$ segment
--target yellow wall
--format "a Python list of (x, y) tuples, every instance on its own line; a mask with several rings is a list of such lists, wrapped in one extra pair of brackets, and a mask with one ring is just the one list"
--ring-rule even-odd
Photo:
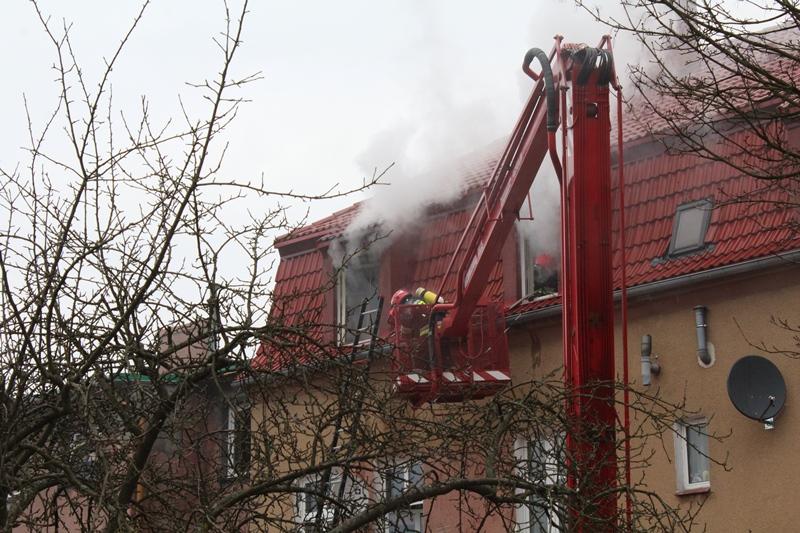
[[(687, 408), (699, 411), (710, 419), (709, 432), (727, 436), (721, 443), (709, 438), (710, 456), (726, 463), (726, 468), (712, 463), (710, 472), (711, 490), (707, 495), (676, 496), (673, 435), (665, 434), (664, 443), (648, 442), (646, 447), (656, 453), (643, 479), (671, 505), (685, 506), (705, 502), (696, 529), (706, 524), (710, 532), (749, 531), (800, 531), (800, 508), (797, 504), (796, 478), (800, 473), (800, 418), (793, 406), (800, 383), (800, 362), (784, 355), (770, 354), (749, 344), (763, 342), (770, 346), (797, 350), (797, 342), (790, 333), (772, 324), (772, 318), (785, 318), (797, 326), (799, 318), (800, 286), (797, 267), (787, 267), (781, 270), (726, 281), (629, 301), (628, 339), (630, 379), (641, 389), (640, 345), (642, 334), (652, 334), (654, 351), (663, 369), (645, 392), (652, 394), (659, 392), (666, 399), (679, 404), (685, 399)], [(727, 378), (731, 367), (740, 357), (750, 354), (763, 355), (776, 364), (783, 374), (787, 388), (787, 403), (773, 430), (765, 432), (763, 424), (740, 415), (727, 398)], [(518, 381), (531, 376), (539, 377), (562, 367), (560, 318), (525, 324), (510, 335), (512, 375)], [(716, 361), (711, 368), (701, 368), (697, 362), (693, 307), (704, 304), (708, 309), (708, 336), (715, 349)], [(618, 314), (616, 344), (618, 373), (621, 378), (621, 339)]]
[[(664, 370), (644, 392), (659, 395), (676, 404), (685, 401), (687, 409), (698, 411), (710, 419), (710, 432), (726, 437), (720, 442), (710, 439), (710, 455), (726, 465), (710, 465), (711, 490), (708, 494), (677, 496), (672, 433), (666, 433), (663, 443), (653, 439), (643, 444), (654, 453), (646, 472), (634, 472), (634, 480), (643, 475), (647, 487), (660, 494), (670, 505), (684, 507), (705, 503), (694, 529), (715, 532), (742, 531), (792, 531), (800, 529), (800, 506), (795, 505), (795, 476), (800, 473), (800, 428), (800, 417), (793, 411), (793, 401), (800, 382), (800, 362), (781, 355), (771, 355), (748, 344), (763, 341), (779, 347), (796, 348), (792, 335), (771, 323), (772, 317), (785, 317), (797, 323), (800, 298), (797, 267), (778, 270), (630, 300), (628, 339), (630, 379), (641, 390), (640, 345), (642, 334), (653, 335), (653, 352)], [(779, 367), (787, 384), (787, 404), (773, 431), (765, 431), (762, 424), (739, 415), (728, 399), (726, 383), (729, 370), (735, 361), (747, 354), (765, 355)], [(562, 363), (560, 316), (516, 325), (509, 335), (513, 379), (517, 384), (555, 372), (559, 378)], [(325, 391), (333, 383), (312, 378), (318, 388), (312, 400), (302, 386), (273, 388), (261, 407), (254, 409), (254, 432), (264, 434), (264, 421), (276, 416), (268, 410), (278, 408), (295, 413), (295, 421), (310, 422), (312, 413), (325, 407)], [(693, 306), (704, 305), (708, 308), (708, 336), (715, 349), (716, 360), (712, 368), (702, 369), (697, 362)], [(254, 471), (268, 463), (284, 472), (299, 466), (289, 457), (274, 457), (261, 447), (254, 455)], [(283, 435), (272, 437), (294, 439), (298, 459), (315, 429), (292, 427), (293, 437), (278, 428), (271, 429)], [(386, 383), (385, 360), (373, 370), (373, 380)], [(621, 378), (621, 329), (617, 313), (617, 367)], [(437, 517), (451, 517), (452, 513), (440, 507), (448, 498), (442, 498), (437, 505)], [(285, 518), (292, 519), (291, 498), (283, 498)], [(406, 410), (404, 416), (420, 416), (421, 411)], [(279, 513), (278, 504), (268, 510), (268, 514)], [(634, 417), (634, 426), (642, 417)]]

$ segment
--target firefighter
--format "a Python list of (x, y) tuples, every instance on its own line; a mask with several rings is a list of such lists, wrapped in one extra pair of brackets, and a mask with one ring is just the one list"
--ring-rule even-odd
[(544, 296), (558, 292), (558, 270), (555, 258), (547, 253), (542, 253), (536, 256), (534, 264), (534, 294), (537, 296)]
[[(397, 333), (397, 345), (402, 356), (398, 361), (406, 371), (428, 369), (428, 337), (430, 333), (428, 322), (428, 315), (423, 311), (427, 309), (426, 302), (422, 299), (417, 297), (414, 292), (404, 289), (395, 291), (390, 301), (391, 305), (389, 313), (389, 320)], [(413, 308), (418, 305), (424, 307), (419, 310)]]
[(390, 302), (389, 321), (395, 329), (399, 329), (400, 334), (405, 337), (410, 335), (414, 320), (413, 312), (401, 309), (400, 306), (424, 304), (424, 302), (416, 298), (413, 293), (405, 289), (398, 289), (392, 296)]

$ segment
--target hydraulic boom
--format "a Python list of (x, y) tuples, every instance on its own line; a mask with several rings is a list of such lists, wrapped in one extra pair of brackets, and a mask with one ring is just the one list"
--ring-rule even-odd
[[(567, 444), (569, 463), (568, 483), (594, 512), (586, 514), (571, 509), (571, 531), (614, 531), (617, 522), (615, 421), (614, 392), (614, 349), (611, 205), (611, 179), (609, 85), (616, 82), (609, 38), (605, 36), (598, 47), (563, 45), (559, 36), (549, 55), (536, 48), (527, 53), (522, 68), (536, 83), (506, 148), (481, 195), (437, 292), (441, 295), (454, 275), (455, 295), (451, 302), (398, 306), (397, 341), (394, 359), (397, 392), (417, 404), (429, 401), (460, 401), (492, 395), (510, 382), (504, 311), (496, 303), (481, 301), (485, 287), (541, 165), (549, 154), (561, 187), (561, 269), (560, 292), (562, 303), (565, 381), (569, 394)], [(538, 75), (530, 67), (535, 59), (542, 70)]]

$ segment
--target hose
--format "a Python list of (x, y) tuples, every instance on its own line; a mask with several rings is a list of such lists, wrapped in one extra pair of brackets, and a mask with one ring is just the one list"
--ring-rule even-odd
[(589, 47), (585, 47), (573, 53), (573, 59), (577, 62), (582, 64), (576, 80), (579, 85), (585, 85), (593, 70), (597, 69), (599, 71), (598, 78), (598, 85), (605, 85), (609, 83), (613, 68), (613, 56), (608, 50)]
[[(544, 78), (545, 93), (547, 108), (547, 132), (555, 132), (558, 128), (558, 105), (550, 60), (545, 52), (538, 48), (531, 48), (525, 55), (523, 63), (523, 70), (528, 76), (537, 81), (540, 77)], [(531, 69), (530, 65), (535, 57), (540, 62), (542, 71), (540, 75), (535, 74)]]

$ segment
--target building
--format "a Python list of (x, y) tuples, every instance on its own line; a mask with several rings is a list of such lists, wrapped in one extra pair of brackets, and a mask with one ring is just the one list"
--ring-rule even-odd
[[(790, 409), (794, 391), (800, 383), (797, 362), (780, 352), (797, 350), (797, 306), (800, 296), (797, 184), (758, 181), (738, 174), (731, 166), (690, 155), (667, 154), (661, 141), (650, 134), (654, 119), (642, 116), (625, 130), (625, 236), (628, 372), (638, 405), (632, 413), (632, 427), (639, 428), (634, 476), (669, 506), (690, 513), (702, 507), (702, 512), (687, 523), (713, 531), (791, 531), (800, 515), (793, 507), (793, 446), (800, 433), (800, 418)], [(399, 286), (437, 288), (484, 182), (491, 174), (496, 154), (481, 158), (466, 177), (464, 195), (452, 204), (430, 207), (417, 225), (380, 243), (380, 252), (361, 252), (344, 268), (337, 268), (340, 242), (352, 237), (347, 228), (362, 207), (354, 205), (276, 240), (280, 255), (271, 320), (285, 327), (295, 326), (308, 336), (278, 345), (270, 340), (261, 346), (252, 366), (266, 375), (295, 376), (300, 368), (307, 381), (331, 379), (325, 372), (325, 360), (357, 361), (358, 350), (350, 350), (346, 328), (353, 328), (359, 302), (377, 295), (390, 296)], [(535, 259), (541, 251), (524, 239), (522, 229), (508, 239), (483, 295), (506, 303), (512, 380), (516, 383), (558, 374), (562, 361), (559, 295), (539, 292)], [(494, 507), (458, 491), (403, 507), (405, 526), (393, 526), (390, 513), (386, 531), (416, 530), (424, 523), (428, 531), (472, 530), (481, 518), (485, 530), (549, 531), (559, 519), (557, 509), (549, 509), (547, 500), (531, 506)], [(739, 414), (728, 398), (726, 382), (733, 363), (748, 354), (763, 355), (781, 369), (790, 403), (770, 429)], [(273, 507), (266, 503), (267, 514), (280, 508), (285, 520), (305, 525), (320, 501), (305, 495)], [(653, 395), (682, 408), (675, 420), (665, 416), (659, 431), (649, 431), (642, 408)], [(296, 380), (279, 386), (294, 391), (253, 406), (255, 428), (265, 422), (270, 402), (290, 401), (291, 409), (302, 410), (304, 394)], [(510, 458), (554, 454), (554, 444), (523, 441), (506, 450)], [(651, 385), (643, 385), (641, 344), (645, 334), (652, 338), (652, 355), (661, 372), (650, 372)], [(425, 472), (413, 463), (402, 463), (399, 488), (413, 488)], [(552, 486), (563, 482), (547, 461), (531, 462), (542, 470), (536, 478)], [(387, 359), (378, 356), (367, 379), (380, 380), (387, 370)], [(386, 491), (385, 475), (377, 481), (364, 481), (362, 492)], [(622, 265), (619, 243), (619, 202), (615, 203), (616, 265)], [(617, 320), (617, 373), (622, 377), (622, 330)], [(800, 129), (787, 124), (790, 143), (800, 142)], [(390, 327), (382, 321), (379, 335), (391, 339)], [(484, 507), (465, 518), (465, 506)], [(616, 287), (621, 287), (622, 268), (616, 269)], [(705, 331), (707, 343), (698, 341), (698, 329)], [(295, 440), (300, 449), (315, 439)], [(442, 295), (447, 300), (454, 289), (448, 285)], [(316, 516), (328, 519), (327, 508)], [(618, 181), (612, 196), (619, 199)], [(319, 487), (319, 478), (307, 486)]]
[[(132, 426), (141, 430), (185, 378), (204, 366), (210, 350), (215, 349), (213, 337), (205, 333), (205, 321), (196, 321), (161, 330), (158, 349), (169, 358), (151, 372), (137, 372), (118, 369), (96, 381), (93, 397), (82, 399), (92, 407), (66, 417), (57, 426), (59, 465), (66, 473), (65, 480), (36, 492), (13, 528), (15, 532), (97, 531), (106, 529), (111, 511), (116, 509), (117, 490), (124, 482), (133, 452), (146, 435), (146, 431), (134, 436)], [(250, 406), (240, 386), (240, 368), (224, 367), (213, 375), (190, 385), (177, 404), (172, 407), (153, 444), (141, 476), (135, 486), (133, 503), (125, 509), (137, 531), (171, 531), (200, 528), (216, 498), (239, 490), (247, 480), (250, 466)], [(234, 506), (215, 517), (216, 523), (226, 530), (235, 530), (240, 520), (239, 510)]]

